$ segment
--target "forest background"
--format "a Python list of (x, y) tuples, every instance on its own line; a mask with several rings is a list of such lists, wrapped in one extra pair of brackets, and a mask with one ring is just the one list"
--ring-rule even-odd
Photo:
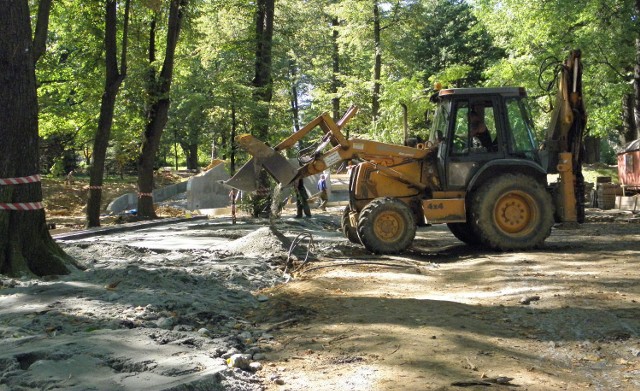
[[(446, 87), (525, 86), (531, 96), (538, 132), (544, 132), (550, 101), (547, 88), (554, 75), (554, 68), (571, 48), (583, 50), (585, 96), (589, 114), (588, 133), (602, 139), (601, 160), (612, 163), (615, 156), (610, 146), (637, 138), (637, 104), (633, 101), (638, 88), (639, 0), (587, 0), (580, 2), (565, 0), (408, 0), (402, 1), (346, 0), (271, 0), (274, 11), (269, 80), (262, 87), (256, 86), (256, 41), (260, 39), (257, 10), (270, 1), (192, 0), (185, 5), (180, 39), (176, 47), (168, 120), (154, 162), (154, 167), (205, 166), (214, 158), (229, 159), (233, 151), (232, 135), (236, 133), (255, 133), (258, 128), (267, 128), (267, 141), (276, 142), (322, 112), (329, 111), (338, 117), (353, 103), (361, 110), (349, 128), (351, 134), (394, 143), (403, 143), (403, 109), (412, 135), (427, 137), (432, 108), (428, 98), (436, 81)], [(45, 53), (37, 65), (42, 171), (62, 176), (72, 170), (83, 171), (92, 164), (93, 150), (105, 80), (105, 1), (53, 0)], [(105, 163), (110, 174), (135, 170), (152, 98), (148, 88), (149, 73), (157, 72), (165, 58), (160, 54), (150, 58), (150, 45), (157, 45), (157, 53), (164, 53), (169, 1), (146, 0), (130, 2), (128, 25), (127, 72), (117, 96)], [(116, 30), (118, 50), (122, 50), (125, 1), (117, 4)], [(154, 28), (158, 39), (149, 40)], [(269, 114), (262, 117), (255, 114), (263, 110)], [(261, 94), (255, 91), (260, 88), (271, 90)], [(32, 8), (34, 19), (37, 8), (35, 1)]]

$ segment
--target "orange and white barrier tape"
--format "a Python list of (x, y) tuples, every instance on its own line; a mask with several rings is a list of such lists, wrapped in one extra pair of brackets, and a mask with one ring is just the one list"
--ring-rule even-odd
[(26, 211), (43, 209), (44, 207), (41, 202), (26, 202), (24, 203), (0, 203), (0, 210)]
[(39, 182), (41, 181), (41, 176), (38, 174), (34, 175), (28, 176), (27, 177), (5, 178), (0, 178), (0, 185), (10, 185), (25, 184)]

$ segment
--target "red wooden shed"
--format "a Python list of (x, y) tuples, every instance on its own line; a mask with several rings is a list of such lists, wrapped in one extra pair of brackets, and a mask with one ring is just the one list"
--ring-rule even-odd
[(640, 190), (640, 138), (627, 144), (624, 148), (622, 152), (618, 153), (617, 157), (618, 163), (618, 169), (619, 181), (625, 190)]

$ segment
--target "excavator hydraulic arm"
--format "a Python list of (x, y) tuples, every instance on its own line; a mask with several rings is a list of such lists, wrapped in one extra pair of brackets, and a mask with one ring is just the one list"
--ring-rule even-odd
[(555, 105), (552, 114), (544, 149), (548, 157), (547, 173), (559, 174), (559, 183), (556, 196), (556, 212), (561, 222), (584, 222), (584, 180), (581, 169), (583, 158), (583, 139), (586, 126), (587, 116), (582, 96), (582, 73), (581, 54), (579, 50), (573, 50), (560, 68), (558, 76), (558, 85)]

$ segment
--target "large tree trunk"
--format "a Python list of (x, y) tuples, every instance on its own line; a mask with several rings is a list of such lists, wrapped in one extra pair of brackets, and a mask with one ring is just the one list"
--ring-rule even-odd
[(381, 81), (382, 55), (381, 40), (381, 28), (379, 6), (377, 1), (374, 1), (374, 7), (373, 11), (374, 17), (373, 21), (374, 25), (374, 69), (373, 82), (372, 105), (372, 119), (375, 124), (378, 120), (380, 107), (379, 99), (380, 101)]
[[(253, 93), (253, 98), (256, 104), (256, 109), (252, 119), (255, 137), (264, 141), (268, 140), (269, 118), (269, 106), (272, 98), (273, 86), (271, 73), (272, 67), (272, 46), (275, 0), (258, 0), (257, 5), (255, 22), (256, 28), (256, 47), (255, 74), (252, 84), (254, 88)], [(263, 211), (261, 206), (268, 197), (268, 179), (267, 174), (262, 170), (257, 179), (258, 185), (258, 196), (254, 204), (253, 215), (257, 216)]]
[(100, 226), (100, 213), (105, 159), (112, 126), (116, 99), (118, 91), (126, 75), (126, 56), (128, 25), (128, 19), (130, 0), (126, 1), (125, 8), (121, 62), (121, 72), (119, 71), (117, 61), (117, 0), (107, 0), (105, 14), (105, 37), (104, 41), (106, 58), (105, 59), (106, 68), (105, 87), (102, 98), (99, 121), (93, 148), (93, 163), (90, 170), (90, 184), (86, 215), (87, 219), (86, 223), (87, 227), (95, 227)]
[(254, 88), (253, 93), (253, 99), (257, 104), (257, 108), (253, 122), (256, 137), (262, 140), (266, 140), (268, 136), (269, 120), (269, 105), (272, 99), (273, 87), (271, 72), (272, 66), (272, 44), (275, 0), (258, 0), (255, 20), (256, 28), (256, 45), (255, 74), (252, 83)]
[[(183, 8), (187, 5), (187, 0), (172, 0), (170, 5), (165, 56), (162, 68), (158, 77), (155, 77), (155, 72), (151, 71), (148, 91), (151, 101), (147, 111), (147, 123), (145, 127), (141, 154), (138, 160), (138, 216), (156, 218), (152, 197), (153, 185), (154, 161), (157, 153), (163, 131), (167, 122), (170, 103), (169, 95), (171, 86), (174, 64), (175, 49), (177, 45), (183, 17)], [(150, 43), (149, 52), (150, 68), (155, 60), (155, 40), (156, 28), (154, 22), (150, 30)]]
[[(39, 173), (38, 122), (38, 110), (36, 89), (35, 66), (28, 1), (3, 1), (0, 16), (0, 86), (0, 157), (0, 179), (31, 177)], [(73, 262), (52, 239), (47, 229), (44, 209), (41, 208), (42, 194), (41, 182), (37, 181), (14, 185), (0, 184), (0, 273), (12, 276), (30, 275), (34, 274), (38, 276), (68, 273), (67, 265)], [(6, 208), (22, 208), (24, 203), (32, 203), (33, 210), (10, 210)]]

